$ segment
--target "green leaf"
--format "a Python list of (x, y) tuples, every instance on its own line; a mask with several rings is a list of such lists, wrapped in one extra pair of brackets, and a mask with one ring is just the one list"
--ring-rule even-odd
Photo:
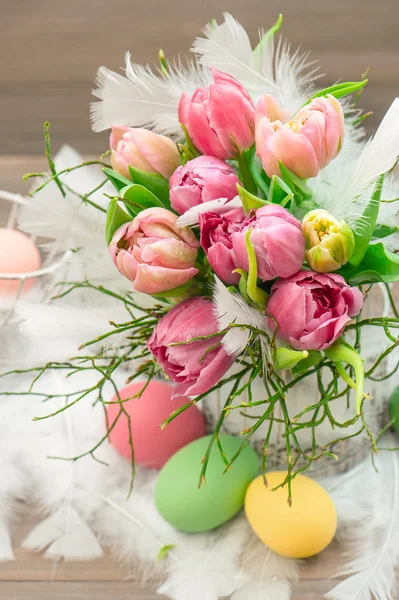
[(278, 19), (274, 25), (268, 30), (264, 34), (256, 47), (253, 52), (254, 55), (259, 55), (261, 58), (264, 47), (268, 45), (269, 43), (274, 37), (281, 27), (283, 22), (283, 15), (280, 13)]
[(176, 544), (169, 544), (164, 546), (160, 549), (160, 550), (157, 557), (158, 561), (160, 561), (164, 559), (169, 553), (172, 550), (176, 547)]
[(148, 190), (161, 201), (162, 205), (167, 208), (170, 208), (169, 191), (169, 181), (160, 175), (155, 173), (148, 173), (135, 168), (129, 165), (129, 171), (134, 183), (142, 186)]
[(390, 226), (379, 224), (377, 224), (374, 230), (372, 237), (372, 239), (381, 239), (393, 234), (399, 231), (399, 226)]
[(324, 89), (312, 95), (309, 99), (303, 106), (305, 106), (312, 100), (319, 97), (326, 96), (328, 93), (338, 99), (345, 96), (349, 95), (360, 90), (369, 82), (365, 79), (360, 82), (344, 82)]
[(111, 169), (107, 167), (103, 168), (104, 173), (111, 182), (114, 185), (118, 192), (126, 186), (131, 184), (131, 180), (128, 179), (122, 175), (121, 175), (112, 169)]
[(193, 280), (192, 279), (182, 285), (167, 291), (162, 292), (158, 293), (152, 294), (153, 297), (158, 298), (175, 298), (183, 295), (193, 284)]
[(110, 200), (108, 206), (106, 219), (105, 232), (106, 241), (107, 245), (109, 245), (115, 232), (120, 227), (125, 223), (132, 220), (131, 216), (128, 214), (119, 206), (117, 197)]
[(377, 181), (372, 195), (362, 215), (355, 222), (352, 227), (355, 240), (355, 249), (349, 261), (352, 266), (357, 266), (361, 263), (371, 239), (375, 228), (378, 216), (382, 187), (384, 179), (384, 175), (381, 175)]
[(247, 293), (250, 299), (264, 310), (270, 295), (257, 286), (257, 279), (258, 275), (257, 270), (257, 260), (255, 250), (250, 239), (252, 229), (249, 229), (245, 235), (246, 249), (248, 256), (249, 269), (247, 283)]
[(256, 154), (256, 150), (255, 145), (248, 150), (248, 161), (250, 173), (258, 188), (265, 198), (267, 198), (269, 193), (270, 179), (264, 171), (261, 162), (259, 158)]
[(292, 199), (294, 195), (290, 187), (278, 176), (274, 175), (271, 180), (268, 197), (268, 201), (272, 203), (279, 204), (284, 206)]
[(369, 245), (361, 263), (357, 267), (347, 265), (338, 271), (350, 285), (357, 285), (381, 282), (387, 283), (392, 282), (399, 281), (399, 255), (392, 253), (384, 246), (382, 242)]
[(285, 166), (280, 159), (279, 164), (281, 174), (281, 178), (287, 185), (290, 189), (290, 193), (294, 193), (296, 201), (299, 205), (304, 200), (311, 198), (311, 192), (307, 185), (305, 181), (300, 178), (292, 172)]
[(185, 139), (185, 144), (179, 144), (180, 150), (182, 154), (183, 160), (183, 164), (201, 155), (201, 154), (194, 145), (189, 134), (187, 129), (184, 125), (180, 123), (180, 126), (183, 132)]
[(135, 184), (130, 184), (130, 185), (122, 189), (120, 193), (127, 210), (135, 215), (147, 208), (158, 207), (163, 207), (162, 202), (147, 189), (141, 185)]
[(237, 183), (237, 191), (242, 202), (244, 210), (246, 213), (253, 209), (257, 209), (271, 203), (258, 197), (252, 194)]

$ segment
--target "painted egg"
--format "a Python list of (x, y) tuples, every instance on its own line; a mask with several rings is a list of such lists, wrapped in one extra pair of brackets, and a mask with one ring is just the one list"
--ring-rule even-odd
[(395, 430), (399, 433), (399, 386), (397, 386), (390, 396), (389, 401), (389, 413), (390, 419), (394, 420), (392, 425)]
[(335, 535), (337, 523), (337, 517), (335, 507), (331, 498), (323, 487), (311, 479), (302, 475), (297, 475), (292, 481), (292, 507), (287, 503), (287, 485), (273, 492), (273, 488), (282, 483), (288, 472), (276, 471), (267, 474), (268, 487), (265, 486), (262, 475), (255, 479), (250, 485), (247, 491), (245, 501), (245, 510), (246, 516), (254, 532), (264, 543), (276, 553), (286, 557), (297, 558), (305, 558), (317, 554), (327, 547)]
[[(41, 257), (38, 249), (29, 237), (20, 231), (6, 228), (0, 228), (0, 273), (9, 274), (15, 274), (28, 273), (40, 269), (41, 263)], [(0, 294), (5, 295), (16, 295), (20, 287), (20, 280), (8, 280), (0, 278)], [(28, 278), (23, 285), (23, 291), (26, 292), (34, 283), (34, 278)]]
[[(118, 453), (130, 460), (132, 452), (130, 442), (130, 436), (133, 441), (135, 463), (150, 468), (161, 468), (173, 454), (192, 441), (206, 434), (204, 417), (197, 407), (192, 406), (183, 412), (161, 431), (160, 425), (171, 413), (189, 402), (189, 398), (182, 396), (172, 399), (173, 386), (163, 381), (152, 380), (139, 398), (133, 398), (123, 403), (124, 408), (130, 417), (130, 430), (129, 419), (124, 413), (120, 415), (110, 433), (110, 441)], [(135, 382), (118, 391), (121, 399), (128, 399), (137, 394), (144, 386), (146, 382)], [(109, 429), (114, 422), (120, 411), (120, 405), (116, 404), (108, 404), (106, 410)], [(113, 396), (112, 401), (117, 403), (117, 397)]]
[[(204, 484), (198, 487), (202, 463), (212, 436), (207, 436), (189, 444), (172, 457), (160, 472), (155, 491), (155, 501), (160, 514), (177, 529), (186, 532), (202, 532), (210, 530), (226, 522), (236, 515), (243, 506), (246, 490), (250, 482), (259, 474), (259, 461), (256, 452), (249, 446), (245, 447), (233, 464), (230, 470), (224, 474), (225, 466), (218, 447), (214, 443), (208, 462)], [(230, 460), (241, 446), (242, 440), (230, 435), (220, 435), (219, 438), (224, 452)]]

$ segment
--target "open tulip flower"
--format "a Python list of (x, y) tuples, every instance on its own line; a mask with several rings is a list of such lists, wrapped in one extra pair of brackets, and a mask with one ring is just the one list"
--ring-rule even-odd
[(331, 95), (314, 99), (306, 106), (297, 112), (291, 119), (287, 119), (287, 112), (277, 106), (277, 102), (268, 101), (269, 106), (264, 108), (265, 116), (257, 119), (256, 138), (257, 152), (261, 159), (265, 171), (269, 177), (281, 174), (279, 165), (280, 161), (298, 177), (305, 179), (316, 176), (320, 170), (329, 164), (342, 148), (344, 135), (344, 117), (342, 107), (339, 101)]
[(171, 212), (163, 208), (154, 207), (144, 210), (132, 221), (124, 224), (115, 232), (109, 248), (112, 259), (122, 275), (131, 280), (136, 291), (148, 294), (157, 294), (169, 291), (185, 284), (197, 274), (198, 269), (194, 267), (197, 255), (198, 242), (190, 229), (178, 228), (176, 224), (177, 217)]

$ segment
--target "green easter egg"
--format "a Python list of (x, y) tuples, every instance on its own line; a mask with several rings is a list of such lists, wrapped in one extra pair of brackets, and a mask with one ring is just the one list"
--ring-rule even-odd
[[(206, 452), (211, 436), (206, 436), (190, 443), (172, 456), (160, 472), (155, 491), (155, 502), (160, 514), (177, 529), (186, 532), (204, 532), (217, 527), (234, 517), (243, 507), (246, 489), (259, 472), (259, 457), (251, 446), (245, 447), (228, 472), (224, 474), (225, 466), (217, 446), (213, 445), (206, 472), (206, 482), (198, 489), (199, 476), (201, 469), (201, 462)], [(242, 440), (230, 435), (220, 435), (220, 442), (227, 456), (230, 460), (240, 447)]]
[(399, 386), (397, 386), (390, 396), (389, 403), (389, 414), (391, 419), (395, 419), (393, 426), (395, 430), (399, 432)]

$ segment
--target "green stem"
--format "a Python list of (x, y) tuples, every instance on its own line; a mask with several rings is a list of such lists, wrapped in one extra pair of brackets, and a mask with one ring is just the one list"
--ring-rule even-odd
[(62, 185), (56, 172), (55, 164), (54, 164), (51, 153), (50, 135), (49, 132), (50, 123), (46, 121), (44, 124), (44, 135), (45, 141), (46, 155), (52, 177), (60, 191), (63, 197), (66, 195)]
[[(349, 375), (343, 366), (341, 362), (334, 362), (335, 366), (338, 372), (338, 373), (347, 385), (354, 389), (357, 387), (355, 382)], [(363, 397), (370, 400), (370, 396), (364, 392)]]
[(256, 195), (257, 191), (257, 188), (252, 177), (247, 160), (245, 152), (239, 154), (237, 159), (241, 175), (243, 181), (244, 187), (247, 191)]
[(325, 355), (335, 363), (339, 363), (343, 362), (350, 365), (354, 368), (356, 379), (356, 413), (360, 415), (364, 392), (364, 378), (365, 378), (363, 361), (357, 352), (341, 342), (337, 342), (325, 350), (324, 351)]

